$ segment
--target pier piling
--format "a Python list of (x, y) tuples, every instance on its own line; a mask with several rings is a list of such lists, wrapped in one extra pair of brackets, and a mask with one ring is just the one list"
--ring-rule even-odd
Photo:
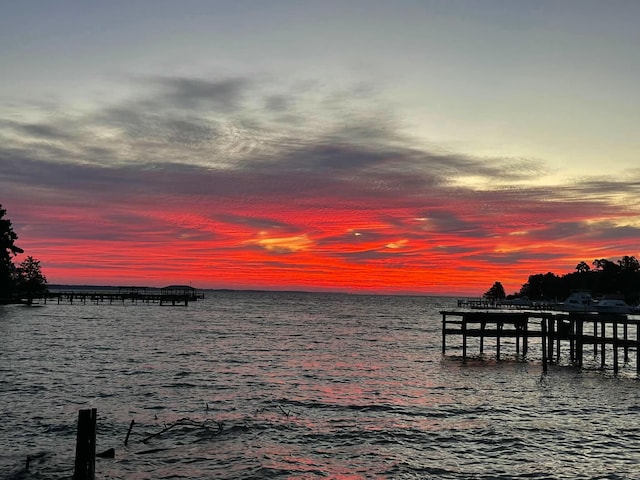
[(94, 407), (93, 409), (84, 409), (79, 411), (78, 418), (75, 465), (74, 471), (73, 480), (95, 480), (96, 431), (96, 425), (97, 411)]

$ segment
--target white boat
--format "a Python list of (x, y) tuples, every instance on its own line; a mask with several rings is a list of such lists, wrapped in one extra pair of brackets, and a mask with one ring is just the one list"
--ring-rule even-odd
[(623, 300), (619, 299), (604, 298), (599, 301), (595, 304), (596, 312), (601, 313), (630, 314), (632, 310), (630, 306)]
[(568, 312), (596, 312), (594, 300), (589, 292), (573, 292), (563, 302), (559, 304), (559, 309)]

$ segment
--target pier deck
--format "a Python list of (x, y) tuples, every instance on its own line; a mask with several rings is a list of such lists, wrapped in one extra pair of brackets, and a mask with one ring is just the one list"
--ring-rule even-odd
[(468, 357), (470, 339), (476, 339), (475, 344), (479, 344), (479, 353), (484, 354), (486, 340), (491, 339), (495, 350), (496, 359), (500, 359), (501, 351), (506, 345), (505, 339), (512, 339), (508, 346), (515, 347), (515, 354), (526, 357), (531, 339), (538, 340), (542, 354), (543, 371), (547, 371), (547, 364), (560, 362), (562, 352), (568, 351), (569, 362), (579, 367), (583, 366), (585, 350), (590, 347), (595, 359), (599, 357), (600, 367), (604, 369), (609, 361), (616, 375), (619, 371), (620, 363), (629, 364), (630, 353), (635, 353), (636, 373), (640, 375), (640, 360), (637, 355), (640, 350), (640, 319), (627, 315), (529, 311), (520, 312), (441, 311), (442, 317), (442, 352), (445, 356), (448, 346), (454, 347), (447, 341), (452, 337), (460, 339), (456, 347), (461, 350), (463, 359)]

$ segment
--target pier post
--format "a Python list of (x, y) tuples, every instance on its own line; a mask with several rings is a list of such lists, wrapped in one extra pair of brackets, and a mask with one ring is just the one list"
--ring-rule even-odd
[[(557, 332), (556, 337), (556, 360), (559, 364), (561, 352), (561, 333), (564, 332), (564, 323), (562, 319), (563, 318), (557, 318), (557, 316), (554, 320), (550, 320), (557, 324), (555, 331)], [(553, 354), (552, 350), (550, 353)]]
[(547, 361), (548, 363), (547, 354), (547, 349), (548, 345), (547, 340), (547, 324), (549, 320), (548, 316), (544, 316), (541, 321), (541, 330), (542, 358), (543, 372), (546, 373), (548, 368)]
[(463, 359), (466, 359), (467, 341), (467, 331), (466, 333), (467, 325), (467, 321), (465, 316), (463, 316), (462, 321), (461, 330), (462, 328), (462, 353)]
[(583, 362), (583, 329), (584, 319), (580, 318), (576, 320), (576, 365), (581, 367)]
[(75, 465), (74, 471), (73, 480), (95, 480), (95, 461), (96, 439), (96, 425), (97, 411), (94, 407), (93, 409), (84, 409), (79, 411), (78, 418)]
[(605, 349), (606, 343), (605, 344), (606, 330), (606, 323), (604, 319), (601, 321), (600, 342), (601, 365), (602, 366), (600, 367), (604, 369), (606, 362), (606, 353)]
[(570, 353), (570, 360), (571, 364), (576, 365), (575, 350), (575, 339), (576, 327), (577, 321), (575, 316), (571, 316), (570, 319), (569, 341)]
[(503, 327), (503, 322), (501, 321), (497, 321), (496, 326), (496, 356), (497, 360), (500, 360), (500, 343), (501, 335)]
[(638, 375), (640, 375), (640, 325), (636, 324), (636, 370)]
[(613, 349), (614, 375), (617, 375), (619, 369), (618, 362), (618, 324), (617, 320), (613, 320), (613, 328), (612, 343)]
[(629, 353), (628, 355), (629, 350), (628, 343), (628, 319), (625, 318), (623, 325), (623, 329), (624, 349), (624, 360), (625, 364), (628, 363), (629, 359)]
[[(546, 352), (547, 360), (553, 362), (553, 345), (554, 337), (556, 337), (556, 332), (559, 332), (559, 324), (557, 329), (556, 327), (556, 319), (552, 317), (547, 317), (546, 339), (544, 334), (543, 337), (547, 341)], [(559, 338), (555, 338), (557, 343), (559, 346)], [(557, 360), (559, 361), (559, 350)]]
[(442, 320), (442, 355), (446, 355), (446, 324), (447, 326), (446, 318), (446, 313), (442, 312), (443, 317)]

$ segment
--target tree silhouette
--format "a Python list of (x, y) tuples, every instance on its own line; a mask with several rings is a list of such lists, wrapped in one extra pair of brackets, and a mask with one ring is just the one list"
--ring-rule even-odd
[(617, 264), (607, 259), (595, 259), (592, 263), (596, 269), (605, 272), (613, 272), (618, 270), (619, 268)]
[(485, 298), (492, 301), (501, 300), (505, 300), (506, 296), (504, 288), (501, 282), (496, 281), (493, 285), (483, 296)]
[(28, 305), (31, 305), (35, 297), (44, 293), (47, 291), (47, 282), (46, 278), (42, 273), (39, 260), (38, 261), (29, 255), (20, 265), (17, 269), (17, 285), (20, 295), (25, 297)]
[(586, 262), (582, 261), (576, 266), (576, 271), (579, 273), (585, 273), (590, 271), (590, 267), (589, 266)]
[(567, 296), (565, 289), (561, 285), (561, 278), (550, 272), (545, 273), (547, 274), (540, 274), (530, 275), (527, 283), (523, 285), (520, 291), (521, 296), (525, 296), (533, 300), (540, 300), (562, 298)]
[(636, 272), (640, 271), (640, 262), (633, 256), (625, 255), (622, 259), (618, 260), (618, 264), (620, 268), (624, 271), (632, 272)]
[(527, 297), (533, 300), (556, 300), (566, 298), (572, 291), (581, 290), (587, 290), (595, 297), (615, 294), (623, 296), (628, 303), (635, 305), (640, 301), (640, 262), (635, 257), (626, 255), (616, 262), (603, 258), (592, 261), (593, 269), (584, 261), (579, 263), (574, 271), (561, 276), (551, 273), (530, 275), (527, 283), (523, 284), (518, 295)]
[(5, 218), (6, 211), (0, 204), (0, 300), (7, 300), (11, 298), (14, 290), (16, 270), (14, 263), (13, 265), (12, 257), (24, 251), (15, 245), (18, 236), (14, 233), (10, 219)]

